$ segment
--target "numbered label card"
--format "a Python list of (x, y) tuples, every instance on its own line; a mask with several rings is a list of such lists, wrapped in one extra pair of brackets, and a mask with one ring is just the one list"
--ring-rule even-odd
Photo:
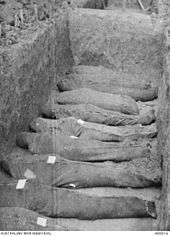
[(74, 136), (69, 136), (73, 139), (78, 139), (78, 137)]
[(77, 122), (78, 124), (83, 125), (85, 122), (83, 120), (79, 119)]
[(21, 179), (19, 180), (18, 181), (18, 182), (16, 186), (16, 189), (24, 189), (27, 179)]
[(46, 227), (47, 225), (47, 219), (39, 217), (37, 219), (37, 225), (39, 225), (43, 227)]
[(56, 161), (56, 156), (48, 156), (47, 164), (54, 164)]

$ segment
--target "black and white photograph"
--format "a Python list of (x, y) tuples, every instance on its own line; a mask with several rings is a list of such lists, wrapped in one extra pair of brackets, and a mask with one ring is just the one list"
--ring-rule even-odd
[(167, 235), (170, 230), (170, 0), (0, 0), (0, 235), (22, 235), (27, 232), (43, 233), (38, 235), (56, 235), (66, 231), (74, 232), (101, 231), (110, 231), (126, 233), (133, 231), (150, 231), (151, 235)]

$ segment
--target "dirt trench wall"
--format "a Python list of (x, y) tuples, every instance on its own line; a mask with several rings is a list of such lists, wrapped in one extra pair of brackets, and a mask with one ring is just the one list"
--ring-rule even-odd
[[(23, 30), (24, 37), (22, 36), (18, 43), (6, 47), (0, 46), (0, 159), (7, 151), (10, 152), (14, 143), (15, 138), (15, 134), (21, 130), (26, 130), (30, 121), (37, 116), (38, 109), (42, 103), (46, 102), (50, 88), (53, 87), (54, 79), (59, 78), (61, 74), (70, 69), (73, 64), (72, 54), (70, 50), (70, 45), (68, 33), (67, 16), (68, 4), (63, 5), (63, 2), (70, 2), (70, 8), (72, 4), (78, 7), (102, 8), (101, 0), (72, 0), (68, 1), (60, 0), (50, 1), (44, 0), (35, 0), (34, 2), (39, 5), (46, 4), (44, 11), (47, 9), (52, 1), (56, 10), (56, 15), (49, 25), (50, 20), (48, 20), (48, 24), (45, 20), (40, 22), (40, 26), (35, 25), (30, 29)], [(29, 4), (30, 0), (19, 0), (17, 5), (15, 0), (4, 0), (5, 4), (0, 4), (0, 13), (3, 13), (2, 9), (4, 6), (6, 10), (5, 19), (4, 19), (2, 14), (0, 14), (0, 22), (4, 20), (10, 22), (14, 17), (14, 14), (19, 11), (22, 7), (27, 8)]]
[(77, 7), (89, 8), (94, 9), (102, 9), (107, 6), (108, 2), (108, 0), (78, 0), (80, 1), (75, 0), (71, 0), (72, 3), (77, 5)]
[[(123, 7), (136, 9), (141, 10), (143, 9), (141, 7), (138, 0), (108, 0), (108, 8), (112, 9), (112, 8), (116, 7), (121, 8)], [(157, 12), (157, 0), (142, 0), (141, 2), (144, 8), (148, 10), (153, 12)]]
[(36, 0), (32, 1), (28, 0), (2, 0), (4, 1), (0, 1), (0, 23), (4, 21), (11, 25), (15, 24), (14, 23), (15, 16), (20, 10), (21, 9), (23, 10), (24, 18), (27, 20), (31, 21), (31, 19), (33, 12), (33, 3), (37, 5), (38, 15), (39, 20), (43, 20), (45, 18), (49, 18), (51, 14), (52, 14), (57, 11), (60, 7), (66, 7), (67, 3), (71, 6), (73, 5), (76, 7), (93, 8), (97, 8), (101, 9), (104, 8), (104, 4), (106, 7), (108, 0)]
[(158, 129), (158, 154), (159, 156), (162, 160), (163, 174), (163, 178), (162, 182), (163, 186), (162, 193), (161, 214), (161, 219), (160, 226), (161, 230), (165, 230), (167, 226), (167, 220), (168, 214), (167, 210), (168, 202), (168, 191), (170, 192), (170, 189), (168, 190), (168, 186), (170, 183), (168, 184), (168, 164), (169, 154), (168, 147), (170, 144), (170, 138), (169, 134), (170, 130), (169, 116), (170, 112), (170, 103), (169, 105), (170, 97), (170, 51), (167, 56), (167, 60), (165, 61), (167, 68), (164, 72), (164, 75), (162, 79), (162, 83), (160, 88), (159, 99), (159, 108), (157, 125)]
[(160, 20), (164, 30), (165, 34), (165, 43), (166, 47), (164, 53), (165, 56), (164, 61), (164, 73), (161, 82), (161, 86), (159, 90), (159, 107), (157, 127), (158, 127), (158, 156), (162, 159), (163, 175), (162, 183), (163, 187), (162, 189), (161, 206), (161, 212), (160, 219), (159, 230), (170, 230), (170, 173), (170, 117), (170, 34), (168, 37), (168, 33), (170, 26), (170, 4), (169, 0), (159, 0), (159, 8)]
[(37, 116), (39, 106), (47, 100), (50, 89), (54, 83), (54, 78), (61, 73), (71, 67), (73, 62), (70, 50), (68, 33), (66, 12), (63, 12), (61, 15), (54, 18), (54, 22), (50, 24), (44, 23), (37, 29), (33, 30), (27, 34), (27, 38), (10, 47), (0, 48), (0, 156), (2, 157), (6, 151), (10, 151), (15, 139), (15, 134), (21, 130), (25, 130), (32, 119)]

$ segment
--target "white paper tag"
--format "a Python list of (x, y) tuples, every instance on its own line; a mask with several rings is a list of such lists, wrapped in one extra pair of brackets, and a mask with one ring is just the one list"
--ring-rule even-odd
[(75, 188), (76, 188), (76, 185), (74, 184), (69, 184), (70, 187)]
[(79, 119), (78, 121), (77, 119), (77, 123), (81, 125), (83, 125), (85, 122), (83, 120)]
[(36, 177), (36, 176), (31, 170), (27, 169), (24, 174), (24, 178), (25, 177), (28, 179), (35, 179)]
[(74, 136), (69, 136), (74, 139), (78, 139), (78, 137)]
[(39, 225), (45, 227), (47, 226), (47, 219), (39, 217), (37, 219), (37, 225)]
[(56, 156), (48, 156), (47, 164), (54, 164), (56, 161)]
[(18, 180), (18, 182), (16, 188), (17, 189), (24, 189), (27, 179), (22, 179)]

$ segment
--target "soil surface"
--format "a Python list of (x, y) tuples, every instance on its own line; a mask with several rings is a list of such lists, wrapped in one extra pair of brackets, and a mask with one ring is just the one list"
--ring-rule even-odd
[[(27, 35), (33, 31), (37, 28), (41, 26), (42, 22), (47, 21), (45, 22), (50, 22), (53, 16), (60, 13), (60, 9), (74, 9), (78, 7), (90, 8), (101, 9), (108, 8), (106, 9), (111, 9), (115, 7), (122, 7), (122, 1), (117, 2), (112, 0), (94, 0), (90, 1), (86, 0), (36, 0), (0, 0), (0, 47), (5, 46), (12, 45), (18, 43), (18, 38), (23, 37), (23, 33)], [(141, 6), (139, 4), (137, 0), (135, 2), (131, 0), (131, 2), (127, 1), (126, 7), (141, 10)], [(143, 4), (147, 9), (147, 12), (151, 12), (154, 11), (153, 4), (154, 1), (150, 0), (145, 0)], [(25, 32), (28, 28), (29, 30)]]

